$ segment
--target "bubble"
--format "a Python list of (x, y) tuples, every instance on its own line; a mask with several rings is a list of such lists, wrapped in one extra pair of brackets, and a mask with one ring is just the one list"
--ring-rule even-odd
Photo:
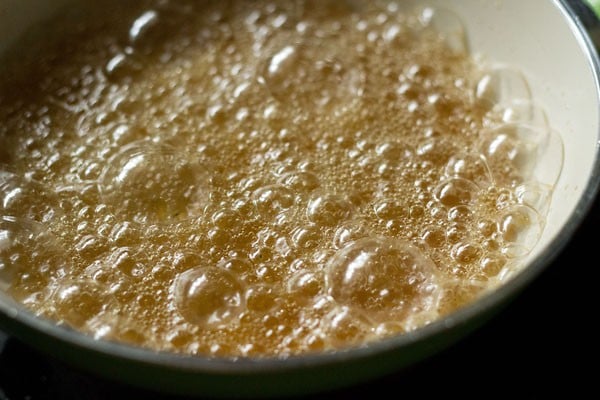
[(446, 235), (444, 231), (441, 227), (436, 226), (432, 226), (427, 228), (422, 232), (421, 237), (422, 241), (430, 247), (434, 249), (442, 248), (445, 244), (446, 240)]
[(0, 215), (24, 218), (43, 223), (49, 222), (61, 216), (63, 213), (60, 207), (60, 200), (57, 194), (43, 184), (10, 172), (0, 170)]
[(325, 335), (327, 341), (335, 348), (341, 348), (363, 343), (372, 336), (373, 324), (368, 317), (361, 312), (346, 306), (342, 306), (332, 311), (324, 316), (319, 327)]
[(422, 160), (438, 166), (445, 165), (452, 156), (458, 153), (458, 144), (454, 141), (437, 137), (427, 139), (420, 143), (417, 148), (416, 153)]
[(363, 238), (369, 236), (369, 230), (365, 226), (365, 224), (359, 221), (358, 221), (345, 224), (336, 229), (333, 240), (333, 244), (336, 249), (340, 249), (355, 241)]
[(73, 280), (62, 283), (54, 292), (52, 306), (59, 321), (65, 322), (74, 327), (82, 328), (86, 322), (97, 316), (106, 310), (117, 307), (115, 301), (111, 294), (107, 292), (105, 287), (91, 281), (83, 280)]
[(401, 220), (408, 216), (410, 211), (410, 206), (406, 204), (402, 200), (398, 199), (391, 198), (389, 199), (383, 199), (378, 201), (374, 206), (374, 210), (376, 215), (380, 218), (386, 220)]
[(248, 288), (245, 293), (246, 299), (246, 303), (248, 310), (253, 311), (251, 312), (265, 313), (277, 306), (279, 298), (280, 297), (278, 291), (271, 285), (261, 284), (263, 285), (253, 285)]
[(463, 240), (467, 239), (470, 233), (467, 225), (460, 223), (453, 223), (447, 227), (446, 232), (446, 239), (451, 243), (455, 244)]
[(487, 107), (499, 106), (510, 107), (516, 100), (531, 102), (532, 97), (528, 82), (522, 72), (508, 66), (499, 65), (491, 68), (483, 75), (477, 83), (475, 89), (475, 98), (483, 105)]
[(470, 206), (466, 205), (458, 205), (460, 206), (453, 207), (448, 210), (448, 219), (453, 222), (465, 224), (470, 222), (473, 217), (473, 210)]
[(289, 208), (294, 204), (295, 200), (293, 193), (287, 188), (281, 185), (271, 185), (263, 187), (256, 190), (252, 193), (252, 199), (256, 207), (260, 212), (272, 215)]
[(314, 173), (305, 171), (293, 171), (286, 173), (279, 178), (279, 183), (291, 189), (297, 193), (309, 193), (316, 189), (320, 187), (320, 180)]
[(125, 147), (109, 160), (108, 165), (101, 177), (101, 193), (106, 202), (112, 206), (116, 215), (140, 223), (170, 223), (183, 220), (200, 215), (208, 199), (208, 177), (206, 166), (200, 167), (196, 161), (188, 160), (168, 146), (155, 146), (145, 143), (135, 143)]
[(53, 265), (58, 261), (64, 266), (69, 264), (64, 259), (65, 255), (57, 239), (42, 225), (30, 220), (5, 216), (0, 218), (0, 288), (6, 290), (12, 286), (19, 273), (26, 271), (34, 272), (33, 267), (57, 269), (58, 265)]
[(126, 275), (135, 278), (140, 278), (145, 274), (146, 268), (144, 264), (138, 260), (141, 259), (140, 255), (131, 249), (126, 247), (122, 248), (113, 249), (107, 259), (107, 264), (112, 267), (116, 268)]
[(471, 205), (476, 199), (480, 188), (474, 183), (466, 179), (458, 178), (452, 178), (438, 185), (434, 190), (434, 198), (448, 208), (464, 205)]
[(75, 238), (74, 248), (78, 255), (87, 261), (91, 261), (95, 259), (105, 253), (108, 249), (108, 247), (105, 239), (97, 235), (91, 234), (85, 234), (87, 235), (82, 235)]
[(446, 165), (445, 170), (446, 176), (466, 179), (484, 187), (488, 186), (493, 180), (487, 161), (483, 155), (475, 153), (463, 153), (451, 157)]
[(289, 44), (276, 50), (264, 63), (261, 70), (261, 80), (274, 98), (280, 102), (298, 110), (314, 110), (318, 112), (343, 112), (357, 102), (363, 91), (364, 79), (362, 71), (345, 62), (341, 56), (335, 53), (333, 49), (327, 49), (320, 43), (306, 43), (300, 44)]
[(238, 317), (245, 308), (243, 292), (243, 285), (228, 271), (215, 267), (199, 267), (185, 272), (177, 276), (172, 287), (172, 294), (177, 309), (186, 320), (193, 324), (210, 327), (222, 327)]
[(506, 209), (500, 217), (499, 222), (499, 231), (504, 242), (504, 254), (512, 258), (525, 256), (532, 250), (539, 239), (543, 230), (543, 220), (537, 211), (528, 206), (522, 205), (517, 205)]
[(467, 37), (463, 22), (455, 13), (447, 9), (430, 7), (423, 7), (418, 14), (420, 21), (424, 27), (431, 29), (438, 33), (452, 52), (459, 54), (467, 54), (469, 51), (469, 46), (467, 41)]
[(481, 271), (486, 277), (491, 278), (496, 277), (503, 269), (506, 265), (508, 261), (506, 257), (500, 254), (491, 253), (482, 257), (480, 263), (480, 267)]
[(108, 237), (109, 242), (117, 246), (124, 246), (135, 245), (139, 243), (142, 238), (142, 231), (138, 229), (131, 223), (127, 221), (121, 222), (115, 224), (109, 234)]
[(555, 183), (562, 169), (563, 155), (563, 148), (562, 141), (554, 132), (525, 125), (517, 124), (508, 124), (500, 127), (486, 134), (480, 145), (497, 181), (503, 176), (507, 175), (507, 168), (512, 168), (515, 173), (519, 174), (522, 180), (532, 180), (551, 185)]
[(214, 226), (223, 229), (231, 229), (235, 227), (239, 226), (239, 222), (241, 219), (239, 214), (235, 210), (222, 209), (212, 214), (211, 219)]
[(305, 227), (300, 226), (293, 229), (291, 233), (291, 239), (294, 246), (300, 249), (305, 250), (310, 250), (319, 247), (323, 240), (323, 234), (321, 230), (317, 227), (313, 227), (309, 226)]
[(549, 124), (547, 116), (544, 109), (531, 101), (515, 99), (502, 110), (502, 122), (509, 124), (514, 123), (523, 124), (540, 128), (541, 129), (549, 129)]
[(412, 313), (421, 311), (434, 307), (438, 293), (438, 275), (435, 265), (415, 246), (399, 239), (385, 238), (368, 238), (359, 240), (337, 252), (326, 267), (328, 293), (340, 304), (361, 309), (373, 317), (391, 318), (400, 320)]
[(531, 207), (537, 211), (541, 215), (546, 215), (550, 206), (551, 197), (553, 188), (551, 186), (537, 182), (527, 182), (515, 188), (515, 194), (518, 202)]
[(353, 206), (351, 202), (341, 196), (330, 194), (318, 194), (309, 201), (307, 209), (307, 217), (312, 222), (322, 226), (334, 226), (349, 218), (352, 214), (353, 210)]
[(480, 247), (472, 243), (459, 243), (452, 247), (451, 255), (454, 260), (458, 263), (464, 265), (476, 263), (481, 259), (482, 251)]
[(103, 286), (108, 287), (121, 279), (127, 279), (122, 276), (118, 276), (111, 270), (110, 266), (103, 262), (105, 260), (96, 260), (90, 264), (82, 271), (81, 276), (85, 279), (91, 280), (99, 285)]
[(319, 272), (320, 271), (305, 271), (301, 270), (290, 278), (287, 282), (287, 288), (289, 292), (293, 293), (296, 297), (300, 297), (304, 299), (309, 299), (314, 298), (321, 294), (323, 290), (323, 278)]
[(399, 166), (411, 159), (413, 151), (411, 146), (408, 144), (400, 142), (386, 142), (376, 145), (375, 151), (377, 155), (385, 160), (395, 166)]
[(443, 289), (441, 295), (439, 309), (439, 313), (442, 317), (463, 307), (468, 304), (472, 304), (485, 290), (485, 286), (478, 282), (468, 281), (461, 282), (459, 281), (453, 281), (446, 284)]

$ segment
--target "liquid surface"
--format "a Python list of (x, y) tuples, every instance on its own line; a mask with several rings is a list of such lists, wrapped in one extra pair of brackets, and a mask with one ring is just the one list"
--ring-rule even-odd
[(282, 356), (354, 346), (417, 329), (469, 303), (510, 277), (538, 240), (559, 165), (540, 180), (533, 171), (546, 143), (554, 141), (542, 110), (535, 106), (523, 75), (509, 68), (484, 66), (470, 55), (460, 19), (448, 11), (429, 8), (405, 10), (402, 2), (316, 1), (270, 2), (269, 1), (158, 1), (108, 2), (68, 9), (57, 21), (51, 21), (5, 57), (0, 84), (0, 280), (3, 289), (34, 312), (106, 340), (115, 340), (159, 350), (214, 356)]

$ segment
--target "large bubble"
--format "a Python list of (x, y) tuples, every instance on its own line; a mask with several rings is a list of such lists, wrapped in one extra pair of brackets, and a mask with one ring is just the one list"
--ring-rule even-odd
[(366, 238), (357, 241), (337, 252), (327, 266), (327, 282), (329, 294), (340, 304), (359, 309), (377, 318), (402, 320), (412, 314), (431, 310), (435, 308), (439, 291), (438, 272), (432, 261), (414, 245), (398, 239), (388, 238)]

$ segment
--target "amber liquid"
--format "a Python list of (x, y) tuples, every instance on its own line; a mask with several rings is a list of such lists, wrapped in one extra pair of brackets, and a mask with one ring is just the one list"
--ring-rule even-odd
[(486, 72), (465, 50), (434, 29), (422, 15), (364, 2), (169, 1), (110, 2), (70, 9), (46, 25), (5, 57), (0, 85), (0, 279), (6, 291), (32, 311), (102, 339), (121, 341), (153, 349), (211, 356), (282, 356), (361, 345), (376, 339), (417, 329), (467, 304), (497, 286), (531, 248), (520, 239), (540, 236), (543, 216), (518, 195), (528, 177), (523, 146), (502, 116), (477, 88)]

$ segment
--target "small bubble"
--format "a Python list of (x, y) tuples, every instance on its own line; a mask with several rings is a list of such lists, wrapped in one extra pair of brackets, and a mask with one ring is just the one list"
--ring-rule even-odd
[(375, 149), (376, 154), (384, 159), (388, 162), (394, 163), (392, 165), (398, 166), (411, 159), (413, 151), (411, 146), (407, 144), (398, 142), (387, 142), (378, 145)]
[(426, 228), (422, 233), (421, 238), (425, 243), (432, 248), (437, 249), (442, 248), (446, 241), (446, 236), (444, 231), (441, 227), (434, 226)]
[(127, 78), (131, 78), (143, 69), (143, 64), (132, 55), (124, 53), (118, 53), (108, 61), (105, 67), (107, 78), (111, 79), (117, 82)]
[(333, 241), (334, 248), (340, 249), (355, 241), (363, 238), (369, 236), (368, 230), (363, 223), (357, 221), (357, 222), (345, 224), (335, 230)]
[(136, 278), (142, 277), (146, 271), (145, 265), (138, 261), (141, 257), (129, 248), (117, 248), (111, 252), (107, 259), (108, 266), (109, 265), (116, 268), (128, 276)]

